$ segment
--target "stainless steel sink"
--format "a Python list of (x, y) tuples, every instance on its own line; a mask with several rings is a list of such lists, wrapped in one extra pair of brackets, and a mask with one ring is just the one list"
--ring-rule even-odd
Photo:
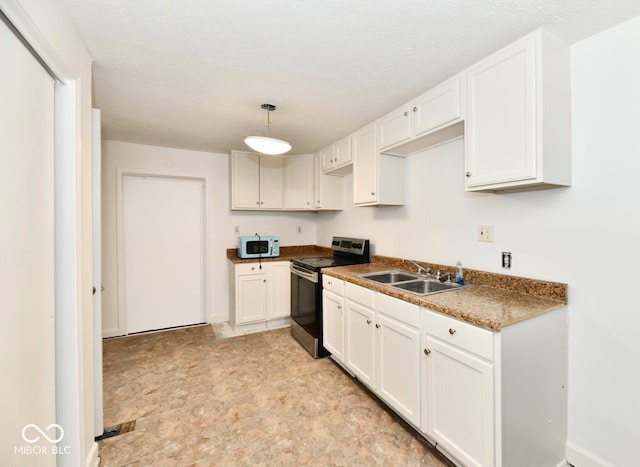
[(444, 283), (432, 280), (416, 280), (395, 284), (392, 286), (419, 295), (425, 295), (457, 289), (465, 286), (459, 284), (450, 282)]
[(412, 281), (418, 279), (418, 276), (404, 271), (397, 271), (384, 271), (372, 273), (363, 274), (359, 276), (359, 277), (377, 282), (379, 283), (388, 284), (400, 283), (408, 281)]

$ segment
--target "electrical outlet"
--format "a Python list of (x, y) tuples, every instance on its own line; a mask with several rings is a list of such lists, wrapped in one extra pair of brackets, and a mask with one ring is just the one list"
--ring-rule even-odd
[(478, 228), (478, 241), (485, 242), (493, 242), (494, 238), (493, 225), (479, 225)]
[(234, 232), (235, 234), (239, 234), (240, 233), (240, 229), (239, 226), (235, 226), (234, 228)]
[(511, 252), (502, 252), (502, 268), (509, 269), (511, 268), (512, 264), (512, 256)]
[(298, 234), (302, 233), (302, 228), (301, 226), (297, 226), (297, 232)]

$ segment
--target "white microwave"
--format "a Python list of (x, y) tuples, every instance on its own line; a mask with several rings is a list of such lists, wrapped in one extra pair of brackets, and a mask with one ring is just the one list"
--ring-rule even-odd
[(279, 237), (275, 236), (253, 236), (251, 237), (239, 237), (238, 249), (237, 251), (238, 257), (243, 259), (258, 258), (278, 257), (280, 253)]

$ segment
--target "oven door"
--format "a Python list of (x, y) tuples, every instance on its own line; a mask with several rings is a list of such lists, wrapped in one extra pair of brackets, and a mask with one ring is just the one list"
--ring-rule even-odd
[(310, 335), (316, 339), (320, 337), (321, 324), (320, 320), (322, 284), (319, 281), (320, 274), (296, 267), (295, 263), (291, 263), (291, 318)]

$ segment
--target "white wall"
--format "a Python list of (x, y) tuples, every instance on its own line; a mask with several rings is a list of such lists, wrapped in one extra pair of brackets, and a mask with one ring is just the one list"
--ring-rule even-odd
[[(208, 311), (211, 321), (225, 321), (229, 319), (229, 301), (228, 262), (225, 249), (237, 247), (237, 237), (252, 235), (257, 232), (263, 235), (280, 235), (282, 246), (316, 244), (316, 214), (305, 212), (278, 212), (230, 211), (230, 180), (229, 155), (175, 149), (112, 141), (103, 141), (103, 272), (103, 335), (108, 336), (120, 335), (125, 331), (118, 319), (116, 227), (116, 168), (143, 169), (151, 173), (189, 173), (206, 179), (207, 229), (206, 247)], [(239, 227), (239, 234), (235, 233), (235, 226)], [(299, 225), (303, 233), (296, 233)]]
[[(513, 267), (507, 274), (563, 282), (569, 284), (570, 349), (568, 460), (579, 467), (594, 465), (636, 465), (638, 458), (637, 441), (640, 437), (640, 315), (637, 292), (637, 269), (640, 262), (640, 184), (636, 180), (640, 170), (640, 17), (575, 45), (572, 50), (573, 146), (573, 187), (516, 194), (464, 193), (463, 142), (457, 141), (406, 159), (407, 204), (403, 207), (371, 208), (350, 208), (338, 214), (322, 213), (318, 219), (318, 243), (327, 246), (332, 235), (337, 233), (371, 238), (377, 254), (412, 258), (453, 265), (459, 259), (465, 267), (500, 273), (500, 251), (512, 251)], [(494, 224), (495, 242), (482, 244), (476, 240), (477, 224)], [(349, 190), (353, 183), (349, 178), (345, 187)]]
[[(56, 377), (64, 380), (56, 382), (57, 398), (57, 422), (63, 425), (65, 431), (64, 444), (70, 447), (70, 455), (58, 456), (58, 465), (93, 465), (97, 463), (97, 445), (94, 441), (94, 425), (93, 360), (92, 279), (91, 174), (91, 57), (62, 5), (45, 0), (0, 0), (0, 6), (30, 43), (62, 79), (75, 85), (68, 93), (74, 93), (75, 110), (69, 134), (76, 138), (68, 143), (76, 150), (69, 155), (68, 174), (72, 184), (65, 193), (73, 192), (69, 199), (76, 203), (68, 206), (69, 219), (56, 213), (56, 223), (68, 223), (68, 230), (74, 232), (74, 239), (69, 243), (74, 249), (70, 255), (74, 257), (56, 258), (56, 262), (76, 263), (72, 266), (74, 277), (65, 277), (65, 292), (73, 298), (73, 309), (56, 310)], [(58, 148), (61, 141), (55, 141)]]

